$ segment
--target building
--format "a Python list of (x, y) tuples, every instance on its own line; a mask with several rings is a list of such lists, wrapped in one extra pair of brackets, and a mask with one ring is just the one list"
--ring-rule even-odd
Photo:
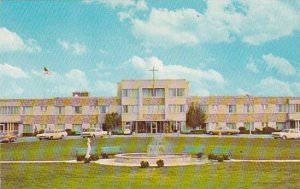
[(183, 79), (181, 80), (124, 80), (118, 83), (117, 93), (117, 97), (90, 97), (89, 92), (75, 92), (72, 97), (62, 97), (47, 99), (0, 99), (0, 132), (7, 132), (12, 131), (16, 132), (20, 135), (31, 135), (35, 130), (45, 129), (69, 129), (80, 132), (85, 128), (101, 128), (106, 129), (105, 122), (105, 117), (107, 113), (116, 112), (121, 114), (122, 124), (114, 129), (121, 131), (127, 128), (138, 133), (165, 133), (192, 130), (186, 124), (186, 113), (189, 107), (192, 103), (200, 107), (207, 115), (207, 127), (223, 127), (238, 128), (243, 126), (252, 130), (256, 128), (261, 129), (266, 126), (273, 127), (277, 129), (290, 128), (300, 129), (300, 97), (267, 97), (245, 96), (211, 96), (205, 97), (193, 96), (189, 96), (189, 82)]

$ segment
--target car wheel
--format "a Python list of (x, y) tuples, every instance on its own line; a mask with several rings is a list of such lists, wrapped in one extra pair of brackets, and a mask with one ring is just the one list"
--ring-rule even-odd
[(282, 139), (285, 140), (288, 138), (286, 136), (282, 136)]
[(53, 138), (53, 136), (52, 136), (48, 139), (52, 140)]
[(211, 135), (215, 134), (211, 131), (208, 133)]
[(39, 138), (39, 140), (42, 140), (42, 138)]

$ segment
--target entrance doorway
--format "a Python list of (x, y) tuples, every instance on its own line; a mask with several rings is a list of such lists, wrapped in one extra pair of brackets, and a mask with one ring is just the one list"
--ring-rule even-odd
[(157, 133), (157, 122), (151, 122), (151, 133)]

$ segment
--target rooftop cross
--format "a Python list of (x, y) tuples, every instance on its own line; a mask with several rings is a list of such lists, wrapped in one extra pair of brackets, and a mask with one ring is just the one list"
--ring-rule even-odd
[(154, 65), (153, 68), (150, 70), (148, 71), (152, 71), (153, 75), (153, 83), (152, 92), (152, 96), (154, 96), (154, 84), (155, 80), (154, 77), (155, 71), (159, 71), (158, 70), (154, 68)]

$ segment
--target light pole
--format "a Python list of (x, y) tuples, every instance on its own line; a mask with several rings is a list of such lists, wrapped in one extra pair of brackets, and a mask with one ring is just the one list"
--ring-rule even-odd
[[(252, 111), (250, 110), (251, 104), (251, 97), (248, 93), (246, 96), (247, 96), (249, 105), (250, 107), (249, 106), (250, 116), (250, 121), (249, 125), (250, 123), (249, 128), (249, 134), (252, 135), (252, 122), (251, 122), (253, 117), (254, 107), (253, 105)], [(254, 106), (254, 103), (253, 104)]]

